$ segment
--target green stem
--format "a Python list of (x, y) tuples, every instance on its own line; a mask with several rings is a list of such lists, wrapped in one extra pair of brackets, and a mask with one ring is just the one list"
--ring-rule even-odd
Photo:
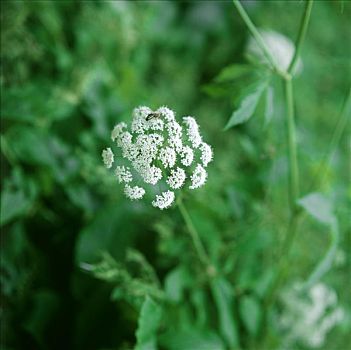
[(296, 201), (299, 196), (299, 176), (297, 155), (296, 138), (295, 118), (294, 111), (294, 103), (293, 88), (291, 79), (284, 80), (285, 90), (287, 109), (287, 127), (288, 147), (289, 169), (289, 199), (291, 214), (295, 212), (296, 205)]
[(265, 56), (269, 62), (273, 70), (280, 75), (285, 78), (287, 77), (287, 74), (280, 69), (276, 63), (261, 35), (247, 14), (245, 10), (242, 6), (239, 0), (233, 0), (233, 3), (240, 15), (243, 20), (247, 26), (252, 35), (263, 52)]
[(296, 64), (297, 64), (301, 49), (307, 30), (311, 14), (313, 2), (313, 0), (307, 0), (305, 8), (299, 31), (295, 46), (295, 50), (294, 55), (288, 69), (288, 74), (293, 74)]
[(201, 262), (208, 268), (213, 268), (209, 258), (206, 252), (202, 243), (199, 235), (194, 225), (186, 208), (183, 203), (183, 202), (180, 196), (177, 202), (178, 207), (186, 225), (189, 233), (193, 242), (196, 252)]

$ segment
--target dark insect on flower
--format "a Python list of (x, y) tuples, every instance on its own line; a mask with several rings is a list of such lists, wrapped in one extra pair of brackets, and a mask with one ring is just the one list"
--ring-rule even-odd
[(157, 112), (151, 112), (153, 113), (149, 113), (146, 118), (146, 121), (148, 121), (152, 119), (161, 117), (161, 113)]

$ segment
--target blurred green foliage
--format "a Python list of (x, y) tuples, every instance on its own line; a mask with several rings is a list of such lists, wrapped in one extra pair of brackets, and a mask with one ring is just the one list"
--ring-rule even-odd
[[(172, 350), (260, 348), (264, 297), (274, 272), (277, 250), (282, 241), (288, 214), (284, 100), (279, 81), (273, 80), (266, 104), (260, 101), (249, 123), (223, 131), (245, 86), (251, 82), (251, 71), (246, 72), (244, 50), (249, 34), (230, 1), (177, 2), (165, 1), (1, 1), (1, 340), (3, 349), (131, 349), (152, 349), (154, 345)], [(336, 290), (340, 304), (347, 311), (343, 323), (330, 332), (323, 349), (345, 350), (351, 341), (350, 248), (350, 182), (347, 160), (347, 138), (345, 134), (334, 150), (332, 161), (324, 170), (324, 182), (317, 188), (310, 188), (311, 181), (319, 170), (351, 82), (350, 5), (347, 1), (317, 1), (314, 7), (310, 26), (302, 52), (304, 71), (295, 81), (299, 157), (303, 193), (308, 194), (311, 190), (325, 193), (333, 204), (339, 225), (336, 255), (345, 259), (332, 259), (321, 279)], [(122, 195), (122, 190), (102, 166), (100, 154), (108, 142), (110, 131), (116, 122), (129, 120), (133, 107), (144, 104), (154, 108), (165, 104), (181, 115), (196, 115), (207, 140), (214, 146), (215, 160), (210, 166), (207, 186), (184, 199), (212, 259), (224, 272), (208, 286), (180, 216), (176, 210), (158, 211), (146, 203), (129, 203)], [(306, 280), (329, 247), (328, 228), (307, 218), (299, 228), (288, 273), (289, 281)], [(303, 7), (302, 1), (246, 1), (247, 11), (258, 26), (278, 31), (295, 40)], [(278, 299), (270, 311), (267, 340), (271, 349), (280, 348), (284, 336), (277, 330), (275, 317), (282, 309)], [(305, 349), (304, 345), (296, 343), (296, 349)]]

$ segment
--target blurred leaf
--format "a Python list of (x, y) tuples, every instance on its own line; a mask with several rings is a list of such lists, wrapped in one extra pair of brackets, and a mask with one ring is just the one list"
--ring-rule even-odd
[[(89, 214), (93, 213), (95, 206), (94, 199), (91, 192), (90, 192), (85, 183), (83, 184), (76, 184), (71, 182), (67, 187), (66, 185), (64, 189), (68, 196), (71, 202), (79, 208), (83, 209), (87, 214)], [(62, 174), (60, 178), (65, 179), (66, 174)], [(63, 170), (62, 169), (61, 166), (59, 169)]]
[(233, 314), (234, 310), (233, 299), (233, 294), (232, 289), (230, 284), (227, 280), (222, 277), (217, 277), (211, 281), (211, 288), (213, 297), (217, 308), (219, 319), (219, 324), (220, 332), (222, 336), (230, 347), (234, 347), (238, 346), (238, 334), (236, 322)]
[(206, 291), (200, 288), (196, 288), (191, 290), (191, 300), (193, 305), (195, 309), (196, 319), (196, 324), (199, 328), (203, 328), (209, 320), (210, 316), (210, 314), (208, 306), (208, 300)]
[(80, 266), (82, 269), (92, 273), (95, 277), (108, 282), (112, 282), (117, 283), (124, 282), (130, 279), (129, 273), (126, 270), (121, 264), (116, 262), (116, 261), (111, 255), (106, 252), (102, 253), (102, 258), (100, 262), (95, 264), (81, 263)]
[(160, 325), (162, 314), (162, 308), (153, 300), (150, 297), (146, 296), (145, 300), (142, 306), (138, 322), (138, 328), (136, 332), (136, 336), (137, 342), (135, 350), (156, 350), (157, 338), (157, 332)]
[(184, 330), (170, 331), (160, 336), (160, 342), (165, 349), (172, 350), (196, 350), (194, 349), (203, 350), (222, 350), (226, 349), (226, 348), (219, 336), (211, 330), (203, 330), (192, 329), (188, 330)]
[(26, 213), (31, 204), (31, 200), (28, 198), (26, 196), (22, 190), (12, 190), (7, 188), (1, 193), (0, 226), (4, 225), (12, 219)]
[(186, 287), (190, 285), (192, 280), (187, 269), (183, 266), (181, 266), (176, 268), (169, 272), (165, 279), (165, 292), (169, 300), (176, 302), (181, 302), (183, 292)]
[(130, 243), (134, 236), (133, 233), (135, 232), (133, 224), (133, 220), (130, 220), (130, 213), (120, 204), (117, 208), (114, 202), (113, 204), (100, 209), (96, 214), (91, 222), (80, 233), (76, 245), (76, 252), (75, 256), (77, 264), (84, 262), (89, 262), (96, 261), (102, 251), (107, 251), (117, 258), (121, 260), (125, 253), (127, 247)]
[(8, 130), (4, 137), (6, 142), (7, 146), (15, 156), (19, 160), (23, 162), (28, 164), (39, 165), (44, 165), (51, 166), (55, 164), (55, 159), (50, 152), (49, 147), (49, 140), (47, 135), (41, 132), (36, 128), (31, 127), (27, 126), (21, 126), (17, 125), (19, 126), (14, 126)]
[(22, 215), (26, 214), (33, 204), (37, 194), (37, 189), (34, 182), (23, 175), (19, 168), (13, 170), (11, 179), (6, 182), (3, 189), (1, 193), (0, 220), (0, 226), (1, 226)]
[(226, 125), (224, 130), (227, 130), (232, 127), (239, 124), (246, 122), (253, 114), (264, 91), (267, 85), (267, 81), (263, 79), (256, 83), (251, 85), (243, 94), (239, 103), (239, 107), (235, 110)]
[(264, 117), (265, 121), (264, 124), (267, 125), (271, 122), (273, 116), (274, 110), (274, 91), (272, 86), (268, 86), (266, 90), (264, 91), (266, 92), (265, 97), (266, 97), (265, 102), (265, 108)]
[(133, 271), (129, 271), (126, 266), (117, 262), (108, 252), (102, 253), (102, 258), (100, 262), (95, 264), (81, 263), (80, 267), (87, 272), (90, 273), (97, 278), (113, 284), (115, 287), (112, 292), (111, 299), (114, 300), (124, 299), (133, 305), (137, 307), (140, 305), (141, 300), (146, 296), (151, 296), (158, 300), (164, 299), (163, 293), (160, 289), (158, 280), (155, 278), (150, 281), (149, 276), (134, 276)]
[(33, 296), (33, 303), (31, 311), (24, 322), (24, 328), (31, 333), (41, 346), (46, 347), (47, 328), (53, 320), (57, 311), (59, 310), (59, 303), (60, 301), (57, 295), (53, 292), (49, 290), (38, 290)]
[(74, 94), (69, 92), (67, 87), (58, 85), (47, 80), (43, 80), (33, 83), (29, 83), (19, 86), (14, 86), (7, 90), (7, 93), (2, 96), (2, 117), (5, 119), (20, 121), (24, 121), (36, 126), (40, 125), (43, 126), (50, 125), (52, 121), (66, 118), (70, 116), (76, 105), (77, 99)]
[(256, 336), (260, 325), (261, 317), (261, 308), (259, 303), (257, 299), (253, 296), (244, 296), (240, 299), (239, 310), (240, 314), (244, 324), (249, 333)]
[(272, 281), (274, 277), (274, 269), (265, 267), (262, 273), (260, 273), (260, 276), (256, 279), (254, 289), (255, 287), (255, 294), (259, 296), (261, 298), (263, 298), (272, 282)]
[(241, 78), (246, 75), (252, 73), (255, 68), (253, 66), (241, 64), (234, 64), (229, 66), (228, 66), (221, 70), (221, 71), (215, 79), (215, 82), (224, 82)]
[(322, 223), (330, 225), (334, 221), (335, 217), (333, 213), (332, 206), (330, 202), (323, 194), (319, 193), (312, 193), (298, 200), (298, 204), (304, 208), (307, 212), (317, 220)]
[(1, 268), (0, 270), (1, 292), (3, 296), (13, 296), (18, 295), (18, 292), (22, 290), (29, 291), (28, 284), (32, 280), (33, 272), (33, 265), (29, 264), (27, 260), (23, 257), (28, 257), (28, 258), (32, 264), (34, 259), (32, 255), (33, 251), (32, 245), (28, 239), (22, 222), (14, 222), (9, 228), (9, 230), (2, 232), (0, 252), (1, 257), (0, 264)]

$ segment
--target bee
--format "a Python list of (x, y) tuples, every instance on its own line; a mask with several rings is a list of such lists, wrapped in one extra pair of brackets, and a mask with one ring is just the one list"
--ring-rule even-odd
[(161, 113), (157, 112), (153, 112), (149, 113), (146, 117), (146, 121), (148, 121), (155, 118), (159, 118), (161, 117)]

